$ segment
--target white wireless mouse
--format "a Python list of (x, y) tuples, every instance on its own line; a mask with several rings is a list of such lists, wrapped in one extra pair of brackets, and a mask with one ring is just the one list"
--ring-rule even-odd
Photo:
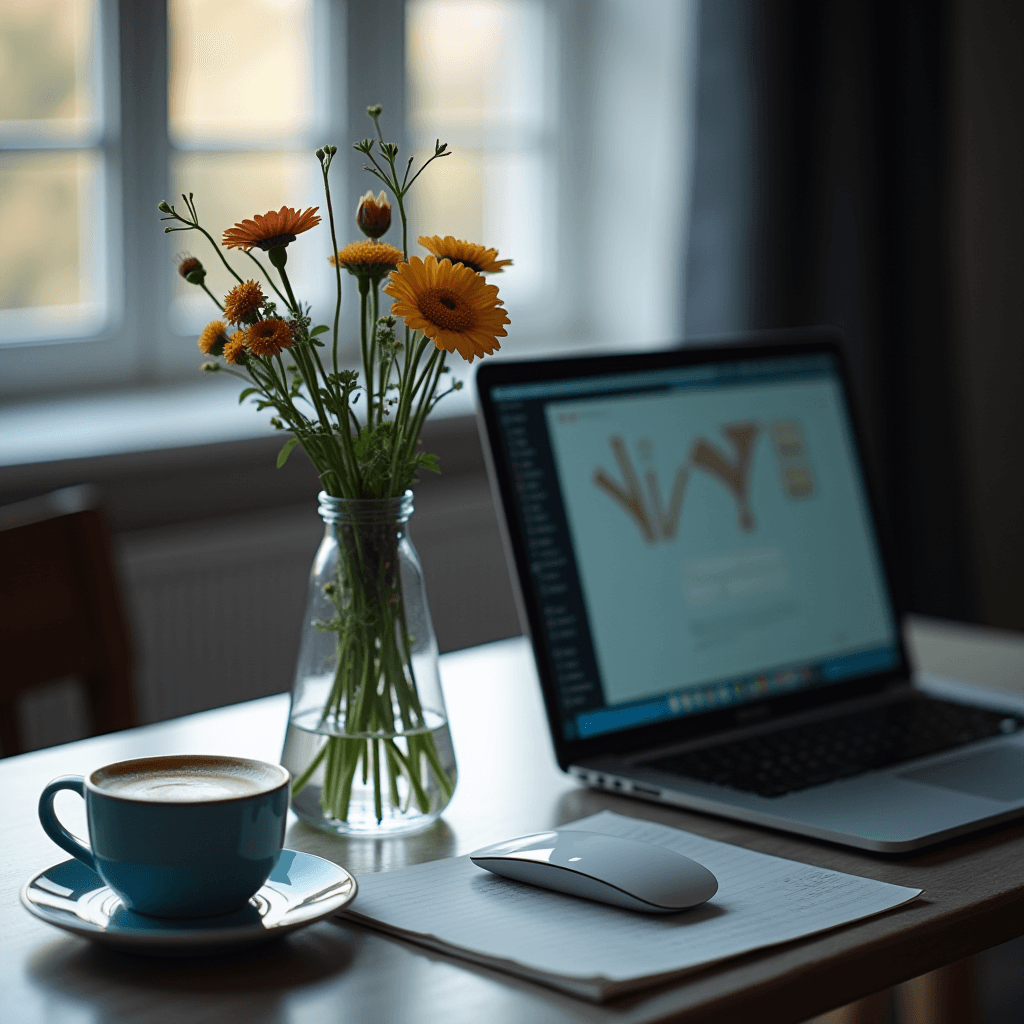
[(567, 829), (534, 834), (486, 847), (469, 854), (476, 865), (503, 876), (542, 887), (628, 909), (653, 913), (671, 913), (696, 906), (712, 898), (718, 890), (718, 881), (708, 869), (687, 857), (659, 845), (605, 834)]

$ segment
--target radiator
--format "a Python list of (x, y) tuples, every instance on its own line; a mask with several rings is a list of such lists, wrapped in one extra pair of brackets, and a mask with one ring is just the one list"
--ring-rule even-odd
[[(141, 721), (148, 723), (287, 690), (291, 686), (305, 604), (308, 572), (324, 528), (312, 501), (295, 508), (123, 534), (116, 538), (119, 569), (135, 647), (135, 681)], [(442, 652), (515, 635), (519, 628), (494, 514), (485, 481), (449, 481), (418, 496), (410, 533), (423, 562), (432, 614)], [(74, 680), (62, 680), (26, 696), (21, 707), (22, 727), (30, 749), (65, 742), (90, 734), (84, 700)]]

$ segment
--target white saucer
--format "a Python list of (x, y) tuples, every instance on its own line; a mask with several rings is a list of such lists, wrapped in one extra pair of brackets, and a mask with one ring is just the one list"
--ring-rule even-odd
[(22, 903), (34, 916), (74, 934), (127, 951), (148, 955), (185, 956), (233, 950), (261, 943), (317, 921), (351, 902), (357, 894), (357, 881), (346, 870), (320, 857), (284, 849), (269, 879), (245, 907), (234, 913), (218, 917), (191, 919), (166, 919), (150, 917), (129, 911), (98, 875), (74, 858), (48, 868), (27, 882), (21, 892)]

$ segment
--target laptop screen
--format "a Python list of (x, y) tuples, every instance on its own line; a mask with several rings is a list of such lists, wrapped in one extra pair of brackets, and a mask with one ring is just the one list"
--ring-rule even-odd
[(817, 352), (543, 380), (497, 383), (489, 388), (495, 447), (505, 454), (512, 508), (505, 508), (524, 545), (526, 577), (520, 582), (535, 605), (554, 682), (561, 729), (565, 741), (588, 739), (896, 669), (901, 663), (898, 633), (835, 356)]

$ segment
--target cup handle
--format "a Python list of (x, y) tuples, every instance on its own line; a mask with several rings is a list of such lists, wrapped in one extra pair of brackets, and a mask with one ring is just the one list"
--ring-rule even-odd
[(53, 805), (57, 792), (65, 789), (74, 791), (84, 798), (84, 780), (83, 776), (70, 775), (60, 777), (50, 782), (44, 789), (40, 797), (38, 811), (41, 824), (49, 838), (92, 870), (97, 871), (91, 848), (78, 840), (61, 824), (56, 815)]

